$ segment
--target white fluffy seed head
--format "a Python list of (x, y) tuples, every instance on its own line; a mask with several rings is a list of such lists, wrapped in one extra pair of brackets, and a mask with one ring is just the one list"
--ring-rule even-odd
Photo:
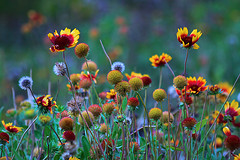
[(24, 90), (27, 90), (27, 88), (31, 88), (33, 83), (33, 81), (31, 77), (25, 76), (21, 78), (20, 77), (19, 84), (20, 88)]
[(64, 76), (66, 73), (66, 65), (62, 62), (56, 62), (53, 68), (54, 73), (58, 76)]
[(124, 63), (120, 62), (114, 62), (111, 67), (111, 70), (118, 70), (123, 73), (125, 69), (125, 67)]

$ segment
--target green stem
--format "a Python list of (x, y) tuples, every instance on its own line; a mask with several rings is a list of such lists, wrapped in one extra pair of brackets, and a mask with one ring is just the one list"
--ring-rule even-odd
[(188, 50), (190, 49), (187, 49), (187, 51), (184, 65), (184, 74), (182, 75), (186, 76), (186, 68), (188, 56)]
[(160, 71), (159, 84), (159, 88), (161, 88), (162, 80), (162, 67), (160, 67)]

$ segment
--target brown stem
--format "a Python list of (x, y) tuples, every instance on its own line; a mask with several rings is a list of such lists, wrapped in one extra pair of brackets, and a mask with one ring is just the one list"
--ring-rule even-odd
[(187, 51), (184, 65), (184, 74), (182, 75), (186, 76), (186, 68), (188, 56), (188, 50), (190, 49), (187, 49)]
[(59, 140), (59, 141), (61, 144), (62, 146), (63, 144), (61, 140), (57, 133), (52, 126), (53, 125), (50, 125), (51, 129), (52, 129)]

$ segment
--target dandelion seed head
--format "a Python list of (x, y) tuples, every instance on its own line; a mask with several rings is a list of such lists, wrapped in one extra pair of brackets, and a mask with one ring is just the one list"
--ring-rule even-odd
[(56, 62), (53, 68), (54, 73), (58, 76), (64, 76), (66, 73), (66, 65), (62, 62)]
[(125, 67), (124, 63), (120, 62), (114, 62), (111, 67), (111, 70), (118, 70), (123, 73), (125, 69)]
[(32, 87), (33, 81), (31, 77), (25, 76), (21, 78), (20, 77), (19, 84), (20, 88), (24, 90), (28, 90), (26, 89)]

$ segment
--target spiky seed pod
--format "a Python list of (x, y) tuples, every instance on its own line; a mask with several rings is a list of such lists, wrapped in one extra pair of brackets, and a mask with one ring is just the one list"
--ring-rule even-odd
[(133, 91), (138, 91), (142, 89), (143, 87), (143, 83), (142, 79), (137, 77), (134, 77), (130, 79), (129, 82), (130, 86)]
[(133, 97), (132, 97), (128, 99), (127, 104), (133, 108), (134, 110), (139, 104), (139, 100), (137, 98)]
[[(92, 126), (91, 119), (93, 123), (94, 120), (94, 117), (92, 113), (89, 111), (88, 112), (84, 111), (83, 110), (82, 115), (83, 117), (87, 123), (89, 127)], [(79, 117), (79, 121), (81, 125), (85, 125), (84, 121), (80, 115)]]
[(186, 86), (187, 86), (187, 78), (185, 76), (179, 75), (177, 76), (173, 79), (173, 84), (174, 82), (175, 87), (181, 90), (182, 89)]
[(154, 100), (158, 101), (156, 102), (160, 102), (163, 101), (166, 97), (167, 99), (167, 95), (166, 92), (162, 89), (157, 89), (153, 92), (153, 96)]
[(123, 77), (122, 73), (120, 71), (116, 70), (113, 70), (109, 72), (107, 76), (107, 80), (110, 84), (114, 85), (122, 81)]
[(196, 119), (191, 117), (186, 117), (188, 118), (185, 118), (182, 122), (183, 127), (186, 127), (191, 130), (192, 128), (193, 130), (193, 126), (194, 128), (195, 124), (197, 124), (197, 123)]
[[(86, 65), (86, 62), (85, 61), (82, 65), (82, 70), (87, 70), (87, 72), (89, 67), (89, 69), (90, 73), (92, 71), (93, 72), (97, 71), (98, 67), (97, 65), (94, 61), (88, 60)], [(88, 68), (87, 67), (88, 64)]]
[(82, 43), (78, 44), (75, 48), (75, 55), (79, 58), (86, 57), (89, 51), (89, 46), (88, 45), (84, 43)]
[(122, 96), (126, 96), (126, 94), (130, 92), (131, 88), (130, 90), (130, 86), (129, 83), (125, 81), (122, 81), (116, 84), (114, 89)]
[(114, 108), (115, 108), (113, 103), (105, 103), (104, 105), (103, 103), (102, 109), (103, 107), (103, 112), (108, 113), (106, 114), (111, 115), (114, 110)]
[(149, 112), (149, 118), (155, 120), (156, 121), (160, 119), (162, 113), (161, 109), (157, 108), (152, 108)]
[(140, 149), (140, 147), (138, 143), (136, 142), (130, 142), (129, 147), (132, 149), (134, 146), (133, 152), (135, 153), (139, 151)]
[(86, 78), (82, 79), (79, 83), (80, 88), (86, 89), (86, 90), (90, 88), (92, 84), (92, 82), (90, 78)]
[(71, 130), (73, 129), (73, 125), (74, 123), (72, 118), (69, 117), (65, 117), (63, 118), (59, 121), (59, 125), (62, 129), (66, 131)]
[(94, 105), (89, 106), (88, 111), (90, 111), (96, 119), (102, 112), (102, 108), (97, 104), (92, 104)]
[(108, 129), (107, 125), (104, 123), (103, 122), (100, 126), (100, 132), (102, 133), (106, 133)]
[(224, 142), (225, 147), (231, 151), (233, 151), (239, 148), (240, 148), (240, 138), (238, 136), (234, 135), (230, 135), (229, 137), (228, 135)]
[(141, 78), (143, 82), (143, 86), (145, 87), (149, 86), (152, 82), (151, 78), (147, 76), (144, 76)]
[(74, 141), (75, 139), (75, 134), (71, 131), (65, 131), (63, 134), (63, 138), (67, 140), (68, 141)]
[(172, 113), (170, 113), (170, 121), (169, 118), (169, 112), (167, 111), (165, 111), (162, 113), (162, 117), (163, 116), (161, 120), (162, 120), (163, 123), (168, 123), (168, 120), (171, 124), (174, 120), (174, 117)]

